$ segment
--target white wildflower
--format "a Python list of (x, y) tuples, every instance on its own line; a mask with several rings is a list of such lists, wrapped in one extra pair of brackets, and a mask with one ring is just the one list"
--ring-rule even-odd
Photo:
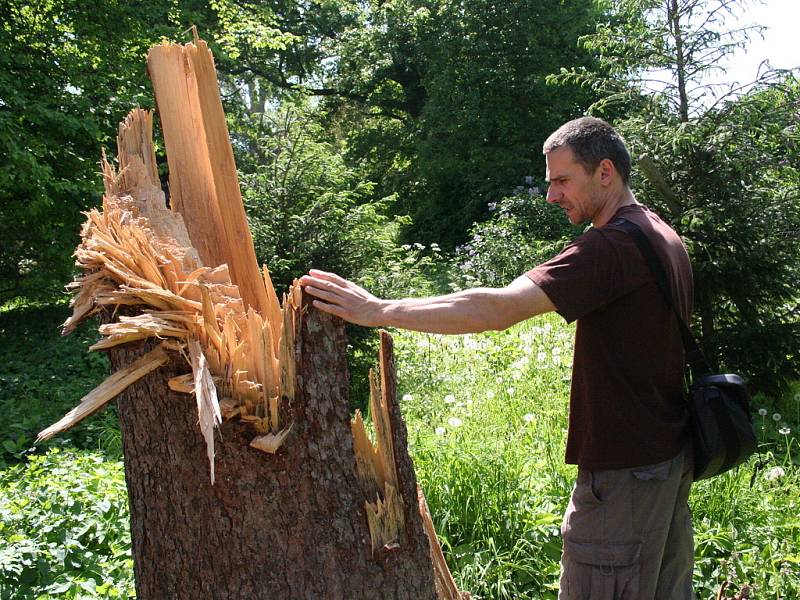
[(515, 391), (515, 388), (513, 387), (509, 387), (507, 390), (508, 395), (514, 395)]
[(779, 428), (779, 434), (784, 435), (788, 435), (791, 433), (791, 429), (787, 426), (786, 426)]
[(560, 347), (557, 346), (552, 349), (552, 354), (555, 355), (560, 355), (561, 351), (561, 347)]
[(456, 400), (454, 395), (453, 394), (449, 394), (445, 396), (444, 401), (447, 404), (451, 404), (455, 402)]
[(523, 418), (526, 423), (531, 423), (534, 419), (535, 418), (533, 414), (529, 413), (528, 413), (524, 415)]
[(780, 478), (785, 476), (785, 470), (781, 467), (777, 466), (767, 470), (764, 474), (764, 479), (767, 481), (774, 481)]
[(545, 332), (550, 332), (552, 328), (551, 324), (547, 323), (548, 324), (545, 324), (543, 328)]
[(450, 417), (448, 420), (448, 424), (452, 427), (458, 427), (462, 425), (463, 421), (457, 417)]
[(552, 361), (554, 365), (560, 365), (561, 363), (561, 359), (560, 355), (554, 355)]
[(413, 396), (409, 393), (407, 393), (402, 396), (402, 401), (407, 402), (413, 400)]
[(532, 347), (528, 345), (527, 345), (523, 347), (523, 351), (526, 355), (530, 355), (532, 352)]
[(487, 399), (491, 400), (492, 399), (495, 397), (495, 392), (491, 390), (486, 391), (486, 395)]
[(443, 427), (438, 427), (436, 428), (435, 429), (435, 434), (439, 436), (441, 436), (445, 434), (446, 433), (446, 429)]
[(545, 352), (539, 352), (537, 355), (537, 361), (539, 362), (543, 362), (546, 360), (547, 356)]
[(511, 375), (511, 378), (516, 381), (520, 380), (522, 378), (523, 374), (519, 371), (513, 371)]

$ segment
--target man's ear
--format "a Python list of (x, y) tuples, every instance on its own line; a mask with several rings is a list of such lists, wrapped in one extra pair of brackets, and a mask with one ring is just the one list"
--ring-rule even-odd
[(597, 173), (599, 173), (600, 180), (600, 184), (607, 187), (612, 182), (617, 171), (613, 163), (610, 159), (603, 159), (599, 162)]

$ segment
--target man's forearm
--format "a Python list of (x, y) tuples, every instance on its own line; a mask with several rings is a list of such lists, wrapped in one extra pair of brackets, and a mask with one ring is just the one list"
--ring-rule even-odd
[(476, 288), (442, 296), (418, 299), (380, 300), (379, 318), (384, 326), (394, 327), (432, 333), (453, 334), (475, 333), (491, 330), (502, 330), (510, 325), (509, 319), (503, 317), (502, 303), (499, 297), (499, 290), (484, 288)]

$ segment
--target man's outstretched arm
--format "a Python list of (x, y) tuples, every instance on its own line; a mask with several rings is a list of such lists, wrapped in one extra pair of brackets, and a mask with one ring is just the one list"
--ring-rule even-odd
[(385, 300), (376, 297), (357, 285), (335, 274), (311, 269), (300, 281), (306, 292), (315, 297), (314, 306), (356, 324), (368, 326), (388, 326), (434, 333), (454, 334), (475, 333), (490, 330), (502, 330), (518, 322), (539, 314), (555, 310), (554, 306), (544, 292), (526, 276), (522, 275), (505, 288), (476, 288), (441, 296), (417, 299)]

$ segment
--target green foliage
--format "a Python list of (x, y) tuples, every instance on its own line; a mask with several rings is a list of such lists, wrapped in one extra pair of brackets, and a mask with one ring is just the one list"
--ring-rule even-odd
[[(347, 142), (343, 149), (349, 165), (375, 184), (376, 198), (392, 198), (392, 213), (412, 216), (407, 239), (441, 243), (446, 249), (463, 240), (470, 225), (485, 214), (485, 202), (498, 199), (504, 182), (516, 179), (541, 162), (540, 144), (560, 122), (585, 108), (596, 96), (577, 87), (546, 86), (545, 76), (563, 67), (589, 64), (590, 54), (577, 46), (578, 36), (589, 31), (597, 10), (593, 1), (566, 3), (555, 0), (531, 0), (500, 3), (482, 1), (466, 3), (449, 0), (402, 0), (358, 2), (335, 0), (311, 5), (306, 1), (290, 0), (263, 6), (219, 1), (218, 6), (236, 6), (243, 21), (231, 20), (230, 43), (235, 45), (236, 61), (223, 63), (223, 70), (248, 83), (249, 100), (267, 90), (276, 98), (304, 93), (322, 96), (333, 134)], [(253, 41), (253, 21), (283, 32), (279, 44), (257, 46)]]
[[(513, 195), (489, 204), (491, 219), (473, 225), (469, 241), (455, 250), (454, 269), (464, 287), (486, 286), (499, 287), (507, 285), (518, 276), (555, 255), (579, 232), (578, 228), (571, 226), (561, 210), (545, 201), (539, 187), (518, 186)], [(532, 186), (532, 178), (526, 177), (526, 183)]]
[(507, 331), (457, 337), (406, 333), (397, 333), (398, 373), (403, 412), (408, 425), (410, 448), (447, 560), (461, 589), (470, 591), (475, 598), (556, 598), (561, 547), (559, 528), (575, 469), (563, 463), (564, 441), (572, 336), (571, 328), (558, 326), (555, 315), (531, 321)]
[(0, 293), (4, 298), (18, 294), (47, 295), (65, 283), (71, 270), (71, 253), (77, 242), (82, 210), (99, 203), (101, 184), (97, 171), (101, 146), (112, 146), (118, 123), (135, 105), (153, 106), (143, 64), (147, 49), (164, 35), (175, 37), (191, 21), (209, 22), (187, 2), (166, 3), (155, 0), (133, 3), (114, 0), (97, 5), (73, 0), (38, 0), (31, 2), (12, 0), (0, 4), (0, 239), (4, 241), (0, 257)]
[[(18, 302), (14, 307), (7, 306), (0, 309), (0, 469), (21, 459), (34, 450), (33, 443), (38, 432), (57, 421), (77, 404), (81, 397), (93, 389), (108, 374), (108, 364), (104, 354), (87, 352), (88, 347), (99, 338), (92, 324), (87, 324), (69, 337), (60, 337), (58, 328), (70, 312), (65, 304), (51, 306), (25, 305)], [(120, 453), (115, 411), (111, 409), (106, 413), (102, 413), (86, 421), (69, 432), (50, 441), (45, 445), (73, 445), (83, 448), (103, 448), (116, 456)]]
[(19, 600), (54, 598), (134, 598), (134, 591), (127, 501), (123, 468), (119, 460), (108, 461), (100, 454), (84, 451), (52, 449), (47, 455), (29, 457), (28, 462), (0, 471), (0, 598)]

